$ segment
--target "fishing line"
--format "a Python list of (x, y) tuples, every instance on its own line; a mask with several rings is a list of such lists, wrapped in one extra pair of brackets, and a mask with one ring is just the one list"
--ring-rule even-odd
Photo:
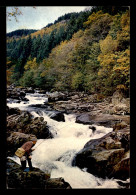
[[(65, 126), (63, 127), (58, 129), (57, 127), (57, 130), (59, 130), (66, 127), (72, 125), (70, 124), (74, 123), (76, 122), (70, 122), (72, 123)], [(39, 147), (39, 145), (45, 141), (46, 141), (46, 140), (49, 136), (47, 138), (40, 142), (40, 144), (33, 149), (37, 149), (35, 148)], [(53, 125), (51, 125), (55, 127), (57, 126)]]
[[(75, 123), (75, 121), (74, 121), (72, 122), (71, 123), (60, 128), (58, 128), (54, 125), (49, 126), (51, 127), (54, 127), (58, 129), (56, 130), (60, 130)], [(42, 144), (45, 140), (46, 142), (46, 140), (49, 136), (47, 138), (40, 142), (40, 144), (33, 149), (35, 149), (40, 146), (39, 145), (41, 145), (41, 142)], [(42, 110), (42, 115), (43, 117), (44, 113)], [(46, 115), (50, 118), (48, 119), (51, 119), (48, 115)], [(34, 111), (33, 110), (33, 112), (34, 112)], [(39, 116), (40, 116), (40, 115), (39, 114)], [(53, 119), (52, 118), (52, 120), (53, 120)], [(46, 122), (47, 122), (47, 121), (46, 120)]]

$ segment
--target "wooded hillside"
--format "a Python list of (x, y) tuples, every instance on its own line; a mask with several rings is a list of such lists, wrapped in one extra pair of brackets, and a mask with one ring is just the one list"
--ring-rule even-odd
[(111, 95), (118, 88), (123, 89), (127, 96), (129, 95), (130, 71), (130, 14), (128, 8), (111, 6), (112, 7), (94, 6), (92, 10), (76, 13), (67, 14), (57, 19), (53, 24), (49, 24), (39, 31), (33, 32), (17, 39), (12, 37), (7, 40), (7, 83), (9, 84), (14, 83), (19, 86), (30, 86), (48, 90), (58, 90), (63, 91), (68, 90), (85, 91), (89, 93), (99, 93), (105, 95)]

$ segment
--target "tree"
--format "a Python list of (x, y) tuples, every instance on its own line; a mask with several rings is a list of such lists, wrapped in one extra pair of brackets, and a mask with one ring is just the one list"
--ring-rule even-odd
[(26, 40), (25, 39), (24, 48), (24, 56), (23, 56), (27, 62), (28, 57), (31, 55), (31, 51), (32, 43), (31, 35), (30, 34)]
[[(19, 7), (14, 6), (14, 8), (13, 6), (9, 12), (9, 9), (7, 9), (6, 15), (8, 20), (11, 21), (11, 18), (13, 18), (17, 21), (15, 22), (18, 22), (17, 16), (19, 15), (23, 15), (23, 14)], [(37, 7), (33, 6), (31, 7), (35, 8)], [(9, 7), (8, 6), (8, 8), (9, 8)]]
[(124, 86), (129, 92), (130, 72), (129, 74), (130, 62), (130, 50), (129, 41), (130, 37), (129, 30), (129, 13), (127, 12), (121, 16), (120, 21), (120, 25), (121, 29), (118, 30), (116, 39), (111, 39), (113, 38), (109, 35), (102, 41), (100, 41), (100, 45), (101, 51), (100, 55), (98, 56), (98, 60), (100, 63), (100, 68), (98, 74), (99, 77), (102, 82), (104, 87), (105, 93), (113, 92), (116, 89), (118, 85), (124, 85)]
[(33, 77), (34, 73), (33, 70), (30, 70), (26, 71), (22, 78), (19, 80), (19, 84), (21, 84), (21, 86), (27, 87), (31, 87), (29, 86), (33, 87), (34, 86), (34, 82)]
[(93, 44), (89, 47), (90, 49), (90, 53), (88, 59), (86, 63), (86, 68), (85, 72), (84, 85), (85, 90), (90, 92), (93, 93), (99, 92), (99, 87), (98, 72), (100, 67), (100, 63), (99, 63), (98, 59), (97, 59), (100, 53), (100, 47), (99, 43), (95, 42), (93, 42)]
[(77, 72), (73, 75), (72, 80), (72, 87), (75, 91), (76, 90), (82, 91), (83, 90), (84, 76), (81, 72)]
[(38, 67), (38, 65), (36, 61), (36, 58), (35, 58), (32, 60), (27, 61), (27, 62), (24, 67), (25, 71), (32, 69), (37, 69)]

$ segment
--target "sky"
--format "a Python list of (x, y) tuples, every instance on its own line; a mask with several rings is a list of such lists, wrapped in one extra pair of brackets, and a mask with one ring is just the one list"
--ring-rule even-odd
[[(34, 29), (39, 30), (44, 27), (48, 24), (51, 23), (55, 23), (53, 22), (59, 18), (57, 17), (59, 17), (66, 14), (66, 13), (77, 12), (83, 11), (84, 9), (88, 7), (89, 6), (36, 6), (36, 8), (31, 7), (33, 6), (22, 7), (22, 6), (18, 8), (22, 13), (22, 15), (18, 15), (17, 17), (18, 21), (17, 23), (13, 16), (10, 22), (7, 18), (6, 25), (6, 29), (7, 33), (15, 30), (22, 29)], [(13, 7), (7, 7), (6, 10), (7, 12), (11, 12), (11, 11)]]

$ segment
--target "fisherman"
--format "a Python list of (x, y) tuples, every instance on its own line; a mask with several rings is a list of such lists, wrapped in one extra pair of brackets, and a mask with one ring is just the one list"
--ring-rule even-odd
[(36, 149), (32, 148), (35, 144), (36, 144), (37, 140), (36, 138), (33, 138), (29, 141), (28, 141), (21, 146), (21, 149), (22, 147), (25, 151), (25, 154), (20, 158), (21, 166), (23, 167), (21, 167), (24, 171), (26, 168), (26, 159), (28, 161), (29, 169), (29, 170), (33, 170), (31, 159), (32, 158), (30, 154), (32, 154), (30, 153)]

